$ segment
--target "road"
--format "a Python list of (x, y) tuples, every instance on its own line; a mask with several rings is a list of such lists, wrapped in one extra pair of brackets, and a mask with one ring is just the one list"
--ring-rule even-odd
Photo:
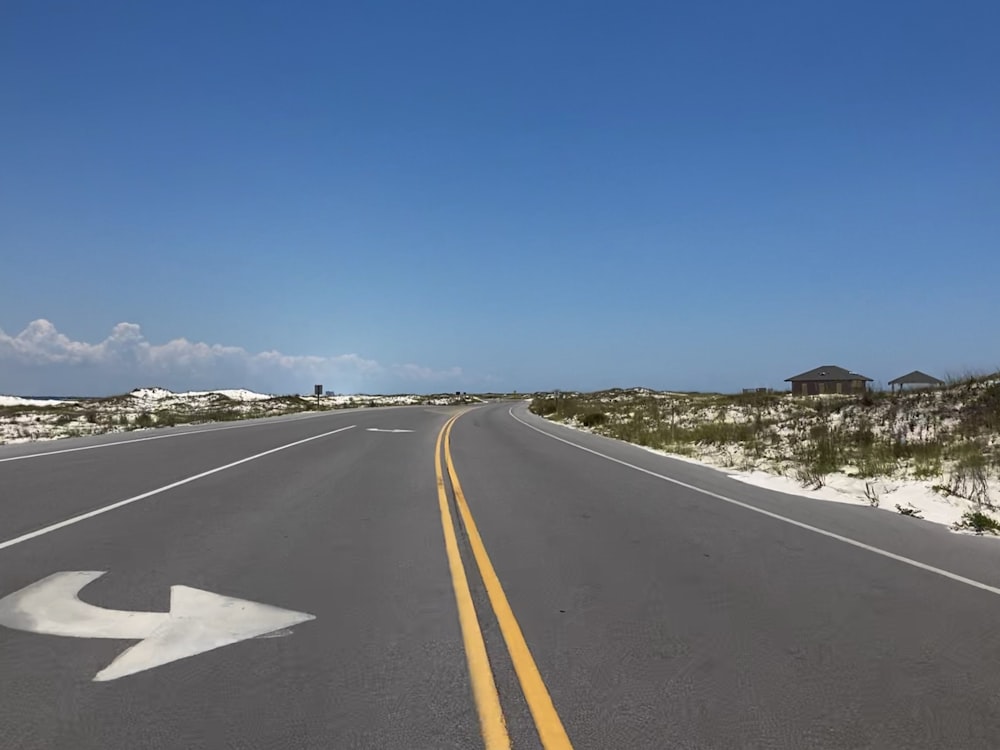
[(541, 421), (519, 404), (497, 403), (467, 409), (413, 407), (341, 411), (302, 417), (0, 448), (0, 748), (542, 748), (996, 748), (1000, 740), (1000, 544), (894, 514), (797, 498), (741, 484), (716, 471)]

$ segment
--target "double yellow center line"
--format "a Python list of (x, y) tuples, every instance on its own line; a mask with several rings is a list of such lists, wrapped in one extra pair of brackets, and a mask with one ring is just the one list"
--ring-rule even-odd
[(451, 574), (473, 693), (486, 750), (509, 750), (511, 743), (492, 670), (461, 555), (449, 505), (442, 464), (442, 449), (459, 516), (467, 534), (472, 553), (540, 739), (545, 750), (572, 750), (572, 746), (514, 615), (472, 516), (453, 463), (450, 447), (451, 429), (461, 413), (448, 420), (438, 435), (435, 451), (435, 466), (439, 504), (448, 562)]

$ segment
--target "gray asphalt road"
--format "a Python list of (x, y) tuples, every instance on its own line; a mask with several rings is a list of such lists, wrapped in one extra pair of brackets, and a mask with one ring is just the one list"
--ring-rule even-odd
[[(740, 484), (714, 471), (545, 423), (508, 404), (492, 404), (466, 412), (453, 426), (451, 452), (479, 533), (554, 707), (575, 748), (994, 748), (1000, 745), (1000, 593), (972, 582), (1000, 588), (1000, 545), (892, 514), (794, 498)], [(17, 447), (0, 448), (0, 599), (59, 571), (108, 571), (79, 595), (89, 605), (136, 612), (167, 612), (171, 585), (183, 585), (314, 615), (316, 619), (104, 683), (91, 680), (136, 640), (71, 637), (0, 628), (0, 748), (475, 748), (483, 745), (443, 537), (434, 466), (435, 438), (455, 409), (411, 408), (351, 411), (134, 441), (161, 433)], [(513, 747), (540, 748), (529, 703), (514, 670), (524, 659), (508, 649), (465, 527), (452, 506), (460, 550)]]

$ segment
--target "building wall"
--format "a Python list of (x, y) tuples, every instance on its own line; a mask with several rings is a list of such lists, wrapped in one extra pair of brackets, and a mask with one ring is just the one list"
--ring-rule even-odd
[(802, 396), (812, 396), (824, 394), (843, 394), (862, 393), (867, 390), (867, 383), (863, 380), (844, 380), (840, 381), (800, 381), (791, 383), (793, 395)]

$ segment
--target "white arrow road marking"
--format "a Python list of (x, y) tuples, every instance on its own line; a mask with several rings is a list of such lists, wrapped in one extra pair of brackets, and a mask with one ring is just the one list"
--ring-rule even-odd
[(113, 662), (94, 677), (94, 681), (109, 681), (234, 643), (284, 629), (316, 618), (312, 615), (178, 585), (171, 586), (170, 612), (132, 612), (106, 609), (83, 602), (77, 597), (81, 589), (104, 574), (104, 571), (72, 571), (56, 573), (0, 599), (0, 624), (13, 629), (44, 634), (88, 638), (141, 639), (139, 643), (122, 652)]
[(414, 430), (402, 429), (386, 429), (376, 428), (367, 428), (367, 431), (375, 432), (390, 433), (412, 433)]

